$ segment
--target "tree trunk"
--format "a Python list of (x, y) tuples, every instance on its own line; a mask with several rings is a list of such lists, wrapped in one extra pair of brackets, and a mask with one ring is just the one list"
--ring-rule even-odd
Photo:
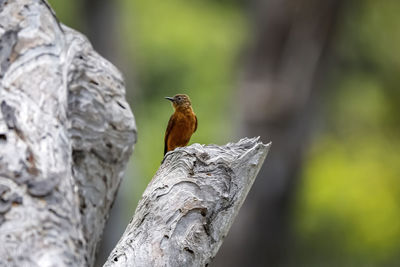
[(241, 139), (238, 143), (231, 143), (224, 146), (203, 146), (196, 144), (189, 147), (181, 148), (167, 154), (162, 165), (146, 189), (133, 217), (121, 239), (104, 266), (207, 266), (215, 256), (256, 177), (268, 152), (270, 145), (263, 145), (257, 138), (249, 139)]
[[(59, 23), (47, 3), (42, 0), (21, 0), (9, 1), (0, 0), (0, 233), (0, 266), (93, 266), (96, 248), (103, 233), (103, 229), (123, 175), (125, 167), (136, 140), (136, 128), (133, 115), (125, 98), (124, 82), (118, 70), (95, 52), (84, 36)], [(224, 146), (202, 146), (197, 144), (168, 153), (160, 169), (147, 188), (133, 218), (121, 240), (105, 265), (161, 266), (170, 265), (182, 266), (207, 265), (215, 255), (246, 196), (269, 150), (269, 145), (262, 144), (256, 137)]]
[(1, 66), (0, 105), (0, 204), (0, 266), (92, 266), (97, 245), (101, 237), (104, 225), (122, 177), (136, 137), (135, 122), (129, 107), (124, 98), (125, 90), (122, 77), (118, 70), (94, 51), (85, 37), (59, 23), (44, 0), (20, 0), (16, 1), (0, 1), (0, 62)]
[(85, 0), (81, 1), (83, 9), (84, 21), (83, 19), (84, 25), (85, 33), (97, 51), (106, 58), (112, 62), (121, 56), (118, 54), (119, 48), (117, 44), (120, 38), (119, 34), (120, 30), (117, 24), (118, 21), (117, 10), (119, 4), (117, 1), (101, 0)]
[(273, 152), (269, 158), (268, 168), (262, 168), (260, 172), (262, 179), (258, 179), (238, 219), (232, 227), (232, 233), (228, 236), (224, 246), (216, 259), (216, 266), (279, 266), (287, 257), (286, 240), (288, 231), (289, 209), (301, 168), (303, 155), (311, 136), (315, 120), (321, 109), (317, 102), (321, 95), (322, 84), (316, 85), (316, 81), (321, 80), (321, 71), (324, 67), (322, 57), (332, 37), (332, 30), (338, 16), (338, 12), (341, 1), (337, 0), (320, 1), (316, 0), (254, 0), (251, 11), (254, 25), (255, 42), (247, 54), (248, 60), (240, 87), (239, 101), (242, 105), (242, 135), (261, 135), (262, 140), (271, 140), (274, 144)]

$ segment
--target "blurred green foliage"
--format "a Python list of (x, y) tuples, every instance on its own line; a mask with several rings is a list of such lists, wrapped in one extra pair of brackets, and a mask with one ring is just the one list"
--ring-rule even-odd
[(50, 5), (56, 13), (57, 17), (61, 22), (70, 27), (82, 31), (84, 18), (83, 20), (82, 6), (82, 2), (78, 0), (70, 0), (66, 1), (56, 0), (48, 0), (48, 1)]
[(400, 56), (395, 52), (400, 45), (400, 21), (398, 15), (400, 8), (400, 1), (379, 1), (369, 0), (348, 6), (340, 24), (336, 46), (337, 61), (333, 71), (327, 108), (326, 125), (327, 131), (318, 136), (307, 158), (301, 186), (295, 204), (295, 215), (293, 223), (299, 238), (295, 251), (295, 261), (305, 263), (309, 266), (398, 266), (400, 259), (399, 253), (400, 247), (400, 136), (399, 127), (400, 101), (398, 72), (400, 65)]
[(163, 98), (179, 93), (187, 93), (190, 97), (199, 121), (198, 131), (193, 136), (191, 142), (206, 143), (225, 143), (233, 136), (231, 128), (231, 119), (233, 98), (232, 91), (236, 83), (235, 72), (235, 62), (239, 51), (245, 38), (246, 26), (243, 14), (236, 6), (228, 6), (213, 2), (173, 0), (166, 1), (146, 0), (135, 1), (124, 0), (121, 5), (121, 12), (124, 39), (123, 46), (126, 54), (135, 67), (135, 82), (134, 95), (132, 102), (139, 130), (139, 141), (135, 150), (133, 160), (135, 168), (148, 182), (157, 169), (163, 157), (164, 137), (165, 130), (170, 116), (173, 112), (171, 104)]

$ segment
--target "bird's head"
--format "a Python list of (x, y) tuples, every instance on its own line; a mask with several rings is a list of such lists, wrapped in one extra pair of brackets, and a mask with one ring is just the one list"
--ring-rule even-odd
[(191, 107), (191, 102), (189, 96), (188, 96), (184, 94), (177, 94), (173, 97), (165, 97), (166, 99), (171, 101), (175, 109), (186, 108)]

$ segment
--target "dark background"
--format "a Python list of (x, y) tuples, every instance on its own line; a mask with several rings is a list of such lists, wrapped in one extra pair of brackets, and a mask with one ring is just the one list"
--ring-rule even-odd
[(101, 264), (123, 232), (145, 187), (159, 166), (163, 152), (163, 137), (172, 108), (164, 98), (179, 93), (189, 93), (200, 124), (190, 142), (223, 144), (244, 137), (261, 136), (264, 142), (273, 141), (272, 149), (250, 193), (212, 266), (398, 266), (400, 262), (400, 105), (399, 77), (400, 57), (400, 1), (312, 0), (120, 0), (116, 1), (96, 0), (50, 1), (62, 23), (85, 33), (97, 51), (116, 65), (126, 77), (127, 98), (135, 115), (139, 133), (138, 141), (109, 221), (99, 256)]

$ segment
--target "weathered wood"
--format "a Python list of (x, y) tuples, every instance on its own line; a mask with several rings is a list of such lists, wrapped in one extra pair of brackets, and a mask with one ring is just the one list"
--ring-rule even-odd
[(107, 266), (207, 266), (216, 254), (255, 179), (258, 172), (268, 152), (270, 144), (266, 145), (260, 142), (258, 138), (249, 139), (245, 138), (236, 143), (230, 143), (224, 146), (211, 145), (207, 146), (196, 144), (167, 153), (163, 163), (155, 175), (145, 191), (133, 217), (121, 239), (105, 264)]
[(0, 266), (92, 266), (96, 246), (102, 234), (103, 228), (136, 138), (136, 127), (132, 113), (124, 97), (125, 91), (123, 79), (118, 70), (95, 52), (84, 36), (59, 23), (45, 1), (35, 0), (24, 0), (8, 1), (0, 0), (0, 245)]

